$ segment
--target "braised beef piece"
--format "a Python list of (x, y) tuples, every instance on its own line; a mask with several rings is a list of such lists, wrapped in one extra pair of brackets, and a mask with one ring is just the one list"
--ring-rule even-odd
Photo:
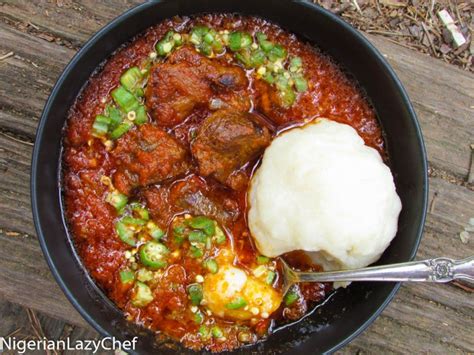
[(240, 213), (238, 203), (232, 196), (231, 192), (215, 184), (209, 183), (204, 179), (195, 175), (191, 175), (185, 179), (174, 183), (170, 186), (166, 185), (149, 187), (141, 192), (141, 195), (144, 199), (154, 219), (163, 225), (167, 225), (175, 214), (188, 213), (195, 215), (205, 215), (215, 219), (224, 225), (236, 220)]
[(113, 184), (119, 191), (125, 194), (130, 194), (133, 188), (160, 182), (184, 173), (188, 170), (189, 166), (186, 149), (173, 137), (161, 129), (151, 124), (145, 124), (140, 126), (135, 130), (127, 132), (118, 142), (116, 148), (111, 152), (116, 161), (117, 170), (113, 176)]
[(238, 66), (225, 63), (217, 59), (210, 59), (200, 54), (190, 47), (184, 46), (172, 53), (166, 62), (157, 64), (152, 68), (145, 93), (147, 107), (153, 118), (162, 126), (172, 126), (180, 123), (197, 108), (202, 107), (214, 109), (222, 107), (232, 107), (239, 110), (246, 111), (250, 110), (250, 101), (248, 92), (248, 81), (243, 69)]
[(199, 129), (196, 137), (191, 144), (191, 149), (193, 157), (197, 160), (199, 167), (199, 173), (203, 176), (211, 176), (220, 182), (227, 185), (235, 190), (243, 188), (247, 180), (238, 170), (248, 162), (258, 157), (269, 144), (271, 140), (271, 136), (267, 128), (257, 123), (257, 116), (251, 113), (245, 112), (238, 112), (231, 110), (221, 110), (212, 114), (204, 121)]
[(158, 223), (163, 227), (166, 227), (171, 220), (173, 214), (171, 206), (169, 200), (169, 187), (168, 183), (163, 185), (156, 185), (145, 188), (140, 190), (139, 195), (140, 199), (144, 201), (152, 216), (154, 221)]
[(262, 113), (277, 125), (285, 124), (288, 120), (287, 114), (289, 109), (284, 105), (279, 90), (275, 87), (262, 80), (256, 80), (254, 84), (256, 96), (255, 101), (255, 107), (258, 111)]
[(238, 205), (230, 192), (215, 184), (208, 183), (203, 178), (193, 175), (187, 179), (173, 185), (170, 191), (170, 198), (173, 205), (183, 209), (194, 215), (205, 215), (214, 218), (222, 223), (227, 223), (236, 220), (240, 212)]

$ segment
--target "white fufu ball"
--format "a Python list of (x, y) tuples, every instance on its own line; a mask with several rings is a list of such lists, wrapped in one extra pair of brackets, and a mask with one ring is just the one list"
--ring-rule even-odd
[(300, 128), (294, 128), (278, 136), (265, 151), (262, 162), (252, 179), (248, 197), (250, 208), (248, 214), (249, 228), (259, 250), (263, 255), (274, 257), (290, 251), (301, 250), (311, 252), (316, 262), (321, 264), (325, 270), (357, 268), (366, 266), (378, 260), (396, 234), (401, 202), (396, 192), (392, 174), (376, 150), (365, 145), (363, 140), (351, 126), (324, 119), (319, 119)]

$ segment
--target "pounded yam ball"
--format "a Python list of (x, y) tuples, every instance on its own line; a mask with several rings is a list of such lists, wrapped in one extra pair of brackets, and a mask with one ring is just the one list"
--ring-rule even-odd
[(216, 316), (228, 319), (243, 320), (247, 320), (253, 318), (268, 318), (271, 313), (278, 309), (282, 300), (282, 295), (271, 286), (246, 273), (244, 270), (234, 266), (230, 263), (223, 263), (218, 257), (219, 269), (216, 274), (207, 274), (204, 280), (203, 289), (203, 295), (204, 303), (209, 310)]
[(311, 251), (317, 262), (327, 270), (356, 268), (366, 266), (378, 260), (396, 234), (401, 203), (396, 191), (391, 172), (375, 149), (368, 147), (352, 127), (325, 119), (319, 119), (300, 128), (291, 129), (275, 139), (265, 151), (262, 163), (252, 179), (249, 194), (250, 207), (248, 217), (250, 230), (260, 252), (266, 256), (273, 257), (295, 250)]

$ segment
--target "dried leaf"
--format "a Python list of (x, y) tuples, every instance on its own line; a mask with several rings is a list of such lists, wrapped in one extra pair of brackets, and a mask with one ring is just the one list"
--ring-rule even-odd
[(467, 244), (469, 242), (470, 236), (468, 232), (466, 231), (462, 231), (459, 235), (461, 240), (463, 244)]
[(445, 54), (449, 53), (452, 49), (450, 46), (444, 43), (443, 43), (440, 48), (441, 53)]
[(41, 33), (37, 34), (38, 37), (47, 41), (50, 42), (54, 41), (55, 37), (52, 36), (48, 34), (44, 33)]
[(398, 7), (404, 7), (407, 5), (400, 0), (380, 0), (380, 3), (387, 6)]
[(419, 38), (422, 30), (420, 26), (416, 25), (413, 25), (409, 27), (409, 31), (411, 35), (417, 38)]

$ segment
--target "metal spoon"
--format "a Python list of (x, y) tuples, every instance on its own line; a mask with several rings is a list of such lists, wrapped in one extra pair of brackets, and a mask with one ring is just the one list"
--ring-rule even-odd
[(279, 258), (282, 266), (283, 284), (284, 295), (293, 284), (301, 282), (329, 282), (376, 281), (391, 281), (428, 282), (445, 283), (454, 280), (464, 280), (474, 282), (474, 256), (459, 260), (455, 260), (443, 257), (439, 258), (387, 265), (348, 270), (325, 272), (301, 272), (293, 270), (282, 258)]

